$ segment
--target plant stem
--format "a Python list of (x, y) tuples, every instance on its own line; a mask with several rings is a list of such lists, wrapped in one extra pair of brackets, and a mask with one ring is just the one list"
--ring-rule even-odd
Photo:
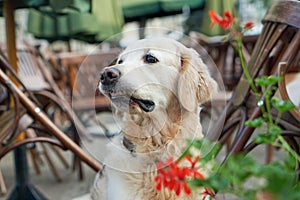
[(282, 112), (278, 112), (277, 116), (275, 120), (275, 124), (276, 126), (279, 122), (282, 114)]
[(266, 94), (265, 97), (265, 101), (267, 112), (268, 121), (269, 121), (268, 125), (271, 124), (269, 125), (273, 125), (272, 113), (271, 112), (270, 96), (270, 90), (268, 86), (265, 93)]
[(288, 152), (295, 158), (297, 162), (300, 162), (300, 157), (290, 146), (285, 140), (283, 137), (284, 136), (279, 135), (278, 138), (278, 140), (282, 143), (280, 144), (283, 144), (278, 146), (282, 147)]
[(244, 56), (242, 50), (242, 38), (239, 37), (235, 40), (237, 40), (237, 50), (240, 60), (243, 71), (244, 74), (248, 82), (258, 101), (260, 100), (258, 95), (258, 91), (254, 84), (252, 77), (251, 77), (247, 67), (246, 64)]
[[(235, 49), (238, 53), (240, 59), (242, 70), (243, 68), (243, 73), (245, 76), (251, 88), (254, 93), (255, 99), (256, 97), (257, 102), (260, 102), (261, 100), (259, 96), (259, 93), (257, 89), (254, 84), (254, 82), (250, 74), (246, 65), (246, 64), (243, 52), (242, 53), (242, 48), (243, 44), (242, 43), (242, 39), (241, 37), (237, 37), (236, 39), (237, 43), (237, 48)], [(266, 112), (263, 106), (264, 105), (259, 105), (260, 108), (263, 114)]]

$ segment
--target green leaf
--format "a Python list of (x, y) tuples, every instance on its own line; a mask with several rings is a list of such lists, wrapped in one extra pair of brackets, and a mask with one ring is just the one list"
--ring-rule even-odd
[(250, 175), (251, 177), (252, 172), (256, 167), (257, 166), (254, 160), (250, 157), (243, 154), (239, 154), (237, 155), (233, 155), (229, 156), (223, 166), (221, 166), (220, 170), (220, 174), (221, 174), (227, 178), (233, 186), (238, 187), (242, 185), (243, 185), (244, 181), (249, 178)]
[(271, 105), (275, 108), (280, 112), (283, 112), (291, 110), (296, 108), (296, 107), (291, 101), (287, 101), (279, 100), (278, 98), (274, 97), (271, 100)]
[(273, 144), (276, 140), (278, 136), (282, 133), (282, 129), (278, 126), (274, 124), (269, 124), (269, 126), (267, 130), (267, 134), (261, 133), (263, 134), (259, 134), (254, 138), (254, 142), (260, 144)]
[(292, 156), (290, 155), (292, 154), (288, 154), (286, 157), (285, 155), (284, 164), (287, 168), (288, 169), (292, 169), (292, 170), (296, 169), (297, 165), (297, 163), (296, 159)]
[(264, 190), (268, 191), (275, 195), (278, 199), (284, 199), (295, 200), (299, 199), (300, 195), (299, 188), (299, 184), (297, 180), (297, 173), (296, 171), (292, 169), (288, 169), (283, 163), (279, 162), (275, 162), (270, 164), (262, 166), (261, 170), (261, 176), (265, 178), (267, 180), (267, 184), (265, 186)]
[(207, 162), (208, 162), (214, 159), (214, 157), (215, 159), (221, 149), (221, 145), (219, 144), (214, 143), (211, 148), (207, 154), (203, 154), (203, 156), (200, 161)]
[(255, 136), (254, 141), (255, 143), (260, 144), (270, 144), (274, 143), (277, 137), (275, 135), (265, 134), (257, 134), (259, 135)]
[(270, 76), (263, 76), (259, 78), (257, 78), (254, 80), (256, 84), (257, 84), (262, 87), (264, 87), (276, 84), (277, 83), (282, 80), (282, 77), (278, 76), (274, 76), (272, 75)]
[[(260, 164), (248, 154), (249, 155), (241, 154), (235, 154), (233, 155), (229, 155), (225, 161), (221, 164), (217, 162), (213, 163), (209, 176), (205, 177), (205, 179), (189, 179), (187, 182), (191, 188), (196, 190), (200, 188), (207, 187), (212, 189), (216, 192), (223, 193), (228, 193), (236, 195), (245, 199), (256, 199), (256, 195), (257, 191), (268, 191), (278, 199), (300, 200), (300, 183), (297, 178), (297, 170), (296, 172), (297, 163), (294, 157), (287, 155), (284, 161), (275, 162), (265, 165)], [(261, 143), (273, 143), (281, 132), (281, 128), (276, 125), (269, 124), (268, 131), (266, 134), (259, 134), (254, 138)], [(198, 140), (190, 141), (190, 145), (194, 145), (200, 150), (207, 149), (212, 143), (206, 140)], [(217, 155), (218, 146), (210, 147), (212, 153), (206, 154), (207, 158), (212, 159)], [(255, 184), (250, 189), (247, 185), (248, 181), (253, 181), (253, 178), (264, 182), (260, 184)]]
[(223, 176), (220, 174), (214, 173), (216, 174), (213, 174), (209, 177), (206, 179), (192, 179), (187, 181), (187, 184), (192, 188), (207, 187), (212, 189), (216, 192), (220, 191), (222, 192), (230, 190), (231, 186), (229, 180), (228, 181), (227, 177)]
[(201, 140), (196, 140), (190, 141), (191, 146), (195, 148), (201, 152), (202, 157), (200, 160), (200, 162), (204, 163), (208, 162), (212, 160), (216, 157), (219, 152), (221, 148), (221, 145), (217, 143), (214, 143), (210, 141), (207, 139), (199, 139)]
[(270, 100), (271, 98), (274, 94), (274, 93), (277, 89), (277, 87), (273, 86), (269, 86), (266, 91), (264, 95), (265, 99), (266, 99)]
[(276, 137), (281, 134), (282, 130), (279, 126), (272, 124), (270, 124), (268, 129), (268, 133), (271, 135)]
[(195, 147), (197, 149), (201, 149), (203, 145), (203, 140), (201, 139), (199, 140), (191, 140), (190, 142), (191, 146)]
[(189, 186), (193, 188), (200, 187), (207, 187), (207, 180), (199, 179), (190, 179), (192, 180), (188, 180), (187, 182)]
[(264, 121), (263, 118), (259, 117), (260, 118), (257, 118), (253, 120), (248, 120), (245, 122), (245, 126), (246, 126), (255, 127), (253, 128), (261, 127), (261, 125), (262, 125)]

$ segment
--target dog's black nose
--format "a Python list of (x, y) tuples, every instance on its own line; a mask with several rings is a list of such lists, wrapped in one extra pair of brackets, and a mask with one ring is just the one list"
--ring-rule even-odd
[(118, 69), (114, 67), (109, 67), (111, 68), (108, 68), (102, 71), (100, 75), (100, 80), (101, 84), (106, 85), (111, 85), (117, 82), (120, 77), (121, 73)]

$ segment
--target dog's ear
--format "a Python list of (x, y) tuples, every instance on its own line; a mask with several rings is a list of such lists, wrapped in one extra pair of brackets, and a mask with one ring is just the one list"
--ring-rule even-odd
[(178, 85), (178, 94), (179, 100), (182, 105), (186, 110), (191, 111), (195, 111), (198, 106), (202, 103), (209, 100), (216, 91), (217, 89), (217, 84), (215, 80), (211, 76), (206, 65), (204, 64), (199, 55), (195, 50), (191, 49), (186, 49), (181, 56), (181, 67), (179, 80)]

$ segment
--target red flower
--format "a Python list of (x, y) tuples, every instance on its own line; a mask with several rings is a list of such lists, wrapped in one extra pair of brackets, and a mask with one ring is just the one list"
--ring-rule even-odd
[(198, 178), (203, 179), (204, 177), (195, 167), (196, 164), (200, 158), (201, 157), (196, 157), (195, 161), (194, 159), (193, 161), (191, 157), (186, 157), (187, 160), (191, 163), (190, 167), (183, 166), (179, 166), (179, 161), (172, 162), (174, 161), (172, 159), (168, 159), (166, 163), (162, 162), (158, 162), (157, 161), (156, 166), (158, 170), (158, 173), (154, 180), (155, 180), (156, 184), (156, 190), (160, 190), (164, 187), (174, 191), (179, 196), (182, 190), (187, 195), (191, 194), (191, 188), (187, 185), (186, 180), (189, 178)]
[(210, 196), (211, 197), (215, 199), (216, 195), (214, 191), (206, 187), (204, 188), (205, 190), (200, 194), (204, 195), (202, 199), (202, 200), (206, 200), (206, 198)]
[(189, 161), (191, 165), (190, 170), (190, 175), (195, 179), (204, 179), (204, 175), (197, 170), (195, 166), (200, 159), (200, 156), (197, 156), (193, 161), (192, 158), (189, 156), (185, 156), (185, 159)]
[(212, 26), (214, 26), (216, 24), (220, 25), (224, 30), (229, 29), (234, 21), (234, 18), (231, 12), (229, 11), (224, 11), (223, 13), (223, 17), (220, 16), (216, 14), (213, 10), (209, 10), (208, 13), (212, 22)]
[(159, 174), (154, 178), (156, 179), (154, 179), (157, 184), (156, 185), (156, 190), (160, 191), (162, 188), (163, 183), (164, 179), (164, 176), (160, 174)]
[(159, 173), (161, 173), (164, 169), (165, 165), (166, 167), (165, 163), (164, 163), (160, 161), (156, 163), (156, 167)]
[(250, 29), (253, 27), (253, 22), (250, 21), (248, 22), (244, 25), (244, 29), (247, 29), (245, 30)]
[(213, 27), (215, 24), (219, 24), (221, 21), (221, 17), (214, 12), (213, 10), (209, 10), (208, 13), (210, 17), (212, 24)]
[(191, 168), (195, 168), (195, 166), (200, 159), (200, 156), (198, 156), (194, 159), (196, 160), (192, 160), (192, 157), (190, 156), (185, 156), (185, 159), (190, 162), (191, 166)]

